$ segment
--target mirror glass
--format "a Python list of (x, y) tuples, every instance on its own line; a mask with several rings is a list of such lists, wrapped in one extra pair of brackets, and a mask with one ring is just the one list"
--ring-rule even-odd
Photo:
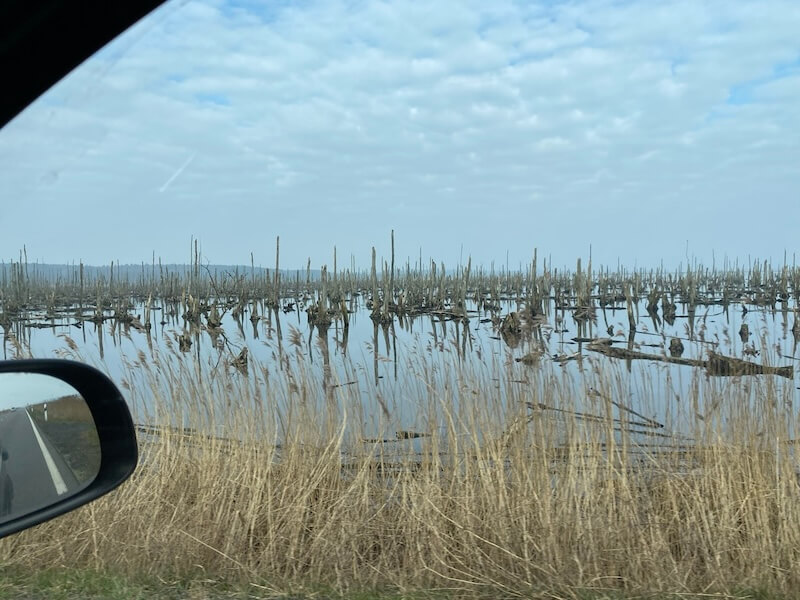
[(72, 386), (52, 376), (35, 373), (0, 373), (0, 519), (0, 523), (14, 519), (55, 503), (75, 494), (91, 483), (99, 472), (101, 451), (96, 428), (87, 403)]

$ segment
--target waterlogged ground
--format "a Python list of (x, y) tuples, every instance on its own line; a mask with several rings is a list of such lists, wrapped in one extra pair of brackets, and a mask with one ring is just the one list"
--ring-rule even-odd
[[(679, 304), (669, 323), (658, 313), (647, 313), (644, 301), (634, 307), (635, 330), (631, 328), (625, 300), (582, 313), (557, 307), (554, 299), (544, 304), (544, 314), (531, 317), (520, 302), (505, 302), (482, 311), (476, 303), (467, 303), (466, 320), (445, 310), (415, 317), (394, 317), (390, 323), (376, 324), (360, 297), (352, 300), (348, 326), (336, 318), (327, 329), (310, 325), (304, 304), (284, 299), (281, 310), (271, 311), (260, 305), (253, 320), (252, 303), (237, 319), (220, 305), (220, 326), (190, 325), (181, 317), (181, 306), (153, 304), (149, 330), (110, 318), (102, 323), (76, 319), (74, 306), (63, 310), (59, 318), (31, 311), (3, 332), (3, 358), (11, 358), (29, 352), (33, 357), (77, 356), (109, 373), (116, 382), (129, 390), (137, 369), (149, 367), (156, 373), (166, 362), (192, 364), (199, 379), (223, 368), (241, 378), (258, 377), (287, 391), (299, 372), (318, 381), (323, 397), (342, 389), (359, 401), (361, 427), (377, 436), (413, 436), (431, 428), (431, 397), (446, 389), (454, 397), (489, 395), (503, 403), (513, 401), (553, 415), (600, 418), (610, 399), (617, 418), (630, 429), (648, 437), (685, 439), (699, 420), (711, 419), (726, 397), (757, 397), (757, 389), (772, 385), (790, 412), (797, 403), (798, 376), (786, 369), (777, 374), (726, 374), (707, 366), (711, 352), (768, 368), (794, 366), (799, 357), (794, 308), (782, 303), (775, 307), (744, 303), (690, 307)], [(147, 395), (139, 393), (139, 419), (148, 413)], [(135, 304), (129, 312), (141, 320), (145, 307)]]

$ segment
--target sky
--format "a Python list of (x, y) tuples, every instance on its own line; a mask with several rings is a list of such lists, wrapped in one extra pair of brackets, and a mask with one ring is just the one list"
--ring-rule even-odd
[(398, 263), (435, 260), (450, 268), (471, 258), (474, 265), (515, 268), (529, 261), (535, 248), (557, 268), (591, 256), (595, 265), (638, 267), (767, 259), (778, 265), (795, 254), (800, 210), (800, 6), (796, 0), (748, 2), (576, 0), (539, 2), (438, 0), (434, 2), (342, 1), (172, 0), (96, 54), (0, 132), (0, 259), (16, 259), (24, 245), (30, 261), (96, 263), (188, 262), (192, 238), (200, 241), (203, 262), (215, 264), (274, 264), (277, 235), (282, 268), (332, 267), (335, 246), (340, 267), (369, 267), (372, 247), (387, 259), (394, 229)]
[(35, 373), (0, 373), (0, 411), (29, 406), (56, 399), (66, 396), (80, 395), (72, 386), (53, 376)]

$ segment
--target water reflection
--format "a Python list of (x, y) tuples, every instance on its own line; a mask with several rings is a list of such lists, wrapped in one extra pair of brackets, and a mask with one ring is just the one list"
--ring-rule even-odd
[[(778, 307), (751, 305), (748, 310), (728, 310), (728, 306), (679, 304), (662, 292), (634, 301), (631, 292), (597, 303), (593, 297), (573, 303), (558, 295), (529, 302), (486, 297), (415, 313), (409, 310), (389, 316), (364, 301), (361, 295), (347, 295), (328, 303), (324, 295), (265, 300), (201, 301), (188, 294), (173, 301), (89, 309), (79, 321), (75, 315), (82, 307), (57, 315), (29, 312), (24, 320), (3, 321), (3, 358), (24, 356), (28, 348), (36, 356), (52, 356), (67, 344), (74, 345), (88, 362), (99, 362), (119, 382), (123, 378), (127, 357), (164, 352), (176, 345), (179, 353), (191, 353), (197, 364), (225, 365), (249, 377), (253, 362), (284, 372), (293, 359), (286, 348), (296, 348), (313, 366), (328, 400), (341, 385), (361, 388), (366, 406), (376, 404), (387, 418), (407, 401), (408, 389), (418, 389), (417, 377), (405, 358), (423, 355), (452, 369), (467, 368), (479, 373), (488, 364), (515, 365), (525, 370), (513, 379), (524, 383), (538, 369), (554, 369), (576, 382), (592, 377), (586, 365), (621, 365), (630, 376), (625, 393), (630, 401), (646, 398), (661, 420), (669, 398), (688, 395), (689, 371), (701, 367), (709, 377), (771, 372), (786, 377), (797, 358), (800, 320), (787, 300)], [(654, 390), (637, 380), (640, 373), (658, 368), (664, 373), (655, 379), (663, 388)], [(724, 358), (759, 363), (758, 370)], [(404, 300), (398, 295), (397, 311)]]

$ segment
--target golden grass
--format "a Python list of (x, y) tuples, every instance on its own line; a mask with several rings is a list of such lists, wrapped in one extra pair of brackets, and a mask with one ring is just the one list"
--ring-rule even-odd
[[(375, 442), (370, 407), (362, 406), (359, 385), (323, 386), (320, 376), (291, 348), (281, 370), (270, 372), (252, 358), (247, 378), (221, 360), (216, 370), (170, 350), (133, 363), (125, 385), (138, 420), (164, 428), (161, 434), (141, 435), (141, 465), (130, 481), (117, 491), (76, 512), (0, 542), (0, 559), (7, 566), (38, 568), (42, 565), (93, 568), (171, 580), (193, 578), (253, 582), (262, 590), (394, 591), (402, 594), (434, 589), (462, 596), (576, 596), (586, 590), (632, 592), (727, 592), (744, 587), (788, 594), (800, 588), (800, 491), (786, 432), (794, 417), (785, 406), (792, 395), (767, 378), (715, 380), (696, 375), (690, 407), (705, 399), (717, 415), (694, 423), (695, 444), (671, 451), (641, 446), (631, 436), (614, 434), (611, 405), (599, 400), (594, 412), (608, 417), (596, 422), (546, 410), (530, 414), (526, 402), (584, 411), (585, 388), (546, 368), (492, 362), (471, 371), (424, 354), (409, 359), (420, 384), (408, 389), (408, 401), (416, 406), (420, 431), (430, 435), (414, 441)], [(622, 385), (623, 374), (605, 371), (608, 362), (590, 364), (587, 378), (610, 398)], [(393, 432), (394, 423), (379, 422), (382, 432)], [(191, 427), (197, 434), (187, 434), (174, 427)], [(375, 418), (386, 419), (376, 401)], [(659, 371), (651, 371), (655, 391)]]

